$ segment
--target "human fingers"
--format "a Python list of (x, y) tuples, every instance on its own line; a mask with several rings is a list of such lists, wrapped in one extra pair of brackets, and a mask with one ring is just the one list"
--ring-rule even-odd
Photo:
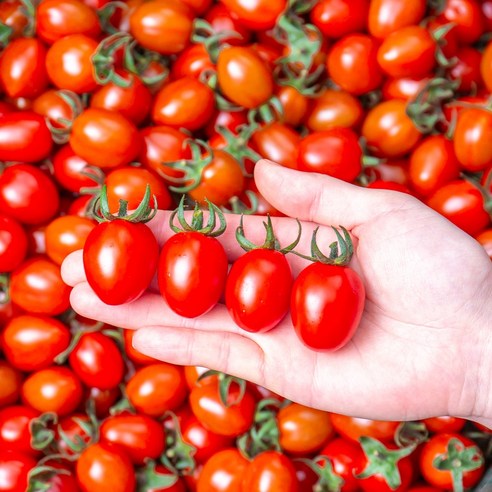
[(73, 287), (79, 283), (86, 282), (86, 277), (83, 265), (83, 250), (78, 250), (73, 252), (66, 257), (61, 266), (61, 275), (64, 282), (68, 285)]

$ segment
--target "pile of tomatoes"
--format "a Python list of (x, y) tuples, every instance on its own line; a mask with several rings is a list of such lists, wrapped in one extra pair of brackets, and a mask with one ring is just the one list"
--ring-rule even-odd
[(332, 414), (292, 403), (256, 385), (197, 367), (180, 367), (149, 358), (132, 348), (132, 332), (77, 316), (70, 308), (70, 289), (61, 279), (60, 266), (67, 254), (82, 248), (96, 226), (94, 202), (105, 185), (109, 212), (116, 215), (122, 199), (132, 211), (142, 202), (148, 185), (159, 210), (174, 210), (182, 196), (206, 208), (207, 200), (228, 212), (281, 216), (258, 192), (251, 172), (261, 156), (300, 171), (327, 174), (358, 185), (413, 194), (483, 244), (492, 258), (492, 0), (127, 0), (5, 0), (0, 3), (0, 409), (0, 491), (102, 492), (163, 491), (407, 491), (461, 490), (477, 486), (490, 459), (492, 434), (487, 428), (450, 416), (409, 423), (380, 422)]

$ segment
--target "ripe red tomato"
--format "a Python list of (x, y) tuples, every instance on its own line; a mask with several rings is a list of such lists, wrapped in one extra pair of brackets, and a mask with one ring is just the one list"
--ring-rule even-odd
[(84, 187), (93, 187), (95, 183), (91, 178), (82, 173), (89, 171), (87, 161), (77, 156), (68, 143), (59, 149), (54, 155), (52, 159), (53, 165), (53, 175), (57, 182), (66, 190), (76, 193), (80, 192), (80, 189)]
[(39, 412), (26, 406), (16, 405), (4, 408), (0, 410), (0, 446), (4, 449), (18, 452), (37, 457), (41, 453), (32, 447), (31, 442), (32, 436), (30, 428), (31, 422), (39, 416)]
[(353, 34), (345, 37), (336, 42), (332, 47), (328, 55), (326, 67), (329, 75), (334, 82), (344, 90), (355, 95), (361, 95), (376, 89), (382, 84), (383, 76), (377, 61), (378, 44), (375, 39), (363, 34)]
[(448, 71), (448, 76), (451, 80), (455, 80), (459, 81), (459, 92), (469, 92), (483, 87), (483, 82), (480, 68), (482, 61), (482, 53), (474, 48), (463, 46), (455, 53), (456, 62)]
[(0, 215), (0, 272), (10, 272), (19, 266), (25, 258), (27, 251), (28, 242), (26, 233), (22, 226), (14, 219), (8, 216)]
[(20, 111), (2, 115), (0, 119), (0, 161), (8, 161), (37, 162), (46, 158), (50, 155), (53, 145), (51, 134), (45, 122), (44, 118), (30, 111)]
[(461, 418), (449, 416), (441, 416), (437, 417), (429, 418), (422, 420), (429, 431), (433, 433), (459, 433), (466, 424), (466, 420)]
[(278, 86), (275, 92), (282, 106), (283, 113), (280, 119), (284, 123), (294, 128), (300, 126), (305, 116), (308, 109), (308, 98), (292, 86)]
[(362, 151), (356, 133), (348, 128), (334, 128), (332, 129), (313, 133), (304, 138), (300, 143), (297, 167), (300, 171), (315, 172), (332, 176), (345, 181), (352, 182), (360, 173), (362, 169)]
[(400, 423), (396, 421), (381, 421), (354, 417), (331, 413), (331, 421), (338, 434), (347, 439), (357, 442), (361, 436), (365, 436), (372, 437), (378, 440), (386, 443), (390, 443), (394, 441), (395, 433)]
[(113, 340), (101, 332), (90, 332), (82, 335), (77, 344), (69, 355), (69, 363), (74, 372), (87, 387), (95, 387), (102, 390), (116, 388), (123, 379), (125, 371), (125, 367), (123, 358), (119, 348)]
[(63, 119), (69, 121), (74, 117), (74, 108), (71, 107), (66, 100), (64, 100), (58, 90), (51, 89), (44, 92), (32, 101), (32, 110), (36, 113), (46, 118), (53, 127), (58, 128), (66, 127), (67, 125), (63, 123)]
[(186, 77), (199, 78), (202, 73), (207, 70), (211, 70), (215, 69), (215, 66), (210, 59), (208, 52), (203, 44), (196, 44), (188, 47), (181, 53), (179, 55), (172, 66), (170, 75), (173, 80), (177, 80)]
[(48, 76), (45, 63), (47, 50), (39, 40), (34, 38), (20, 38), (10, 42), (4, 50), (0, 62), (0, 83), (7, 95), (13, 98), (22, 97), (31, 98), (35, 97), (44, 91), (48, 84)]
[(186, 3), (176, 0), (152, 0), (142, 3), (135, 8), (130, 17), (130, 32), (135, 38), (140, 45), (147, 49), (152, 50), (164, 55), (170, 55), (183, 51), (189, 43), (193, 27), (193, 13)]
[[(433, 436), (423, 445), (420, 457), (420, 470), (425, 480), (431, 485), (442, 488), (446, 490), (453, 490), (454, 482), (453, 477), (454, 473), (458, 475), (458, 483), (462, 480), (463, 488), (467, 489), (477, 484), (484, 472), (484, 465), (479, 460), (484, 458), (482, 452), (473, 441), (457, 433), (441, 433)], [(438, 469), (436, 465), (436, 460), (449, 459), (451, 456), (450, 452), (457, 454), (452, 464), (450, 464), (451, 469)], [(469, 457), (463, 461), (459, 460), (464, 450), (474, 446), (476, 450), (473, 458)]]
[(244, 474), (248, 464), (248, 460), (235, 448), (220, 451), (212, 456), (205, 464), (198, 478), (196, 492), (241, 492)]
[[(81, 413), (75, 412), (61, 419), (56, 427), (54, 444), (59, 452), (69, 456), (77, 456), (83, 448), (87, 447), (96, 436), (96, 430), (88, 415)], [(75, 444), (75, 446), (70, 445)]]
[(246, 0), (221, 0), (234, 17), (238, 19), (240, 23), (250, 29), (260, 31), (272, 28), (275, 24), (278, 18), (287, 6), (287, 0), (255, 0), (253, 3)]
[(492, 228), (491, 230), (490, 228), (475, 236), (476, 240), (483, 246), (486, 252), (492, 260)]
[(75, 119), (70, 137), (70, 144), (75, 153), (90, 164), (103, 168), (111, 168), (129, 164), (137, 157), (140, 151), (141, 143), (137, 128), (134, 124), (119, 113), (105, 109), (89, 108)]
[(188, 77), (183, 78), (166, 84), (155, 97), (152, 112), (152, 120), (157, 124), (164, 125), (168, 125), (175, 128), (183, 128), (187, 130), (193, 131), (203, 127), (208, 121), (212, 115), (214, 108), (214, 95), (212, 90), (206, 85), (194, 78)]
[(445, 184), (459, 177), (459, 164), (453, 147), (453, 143), (447, 139), (444, 135), (434, 135), (424, 138), (414, 149), (411, 155), (408, 171), (410, 185), (420, 196), (425, 197), (432, 194)]
[(487, 89), (489, 93), (492, 92), (492, 41), (487, 46), (482, 54), (481, 65), (480, 64), (481, 75)]
[(2, 333), (2, 341), (5, 357), (15, 367), (23, 371), (31, 372), (46, 368), (54, 363), (54, 358), (68, 347), (71, 337), (69, 329), (59, 320), (45, 316), (37, 316), (25, 314), (12, 318)]
[(269, 100), (273, 94), (273, 78), (271, 72), (261, 58), (249, 47), (232, 46), (222, 49), (217, 60), (217, 73), (218, 83), (222, 93), (231, 101), (245, 108), (250, 109), (258, 107)]
[(293, 278), (290, 266), (283, 253), (273, 249), (260, 248), (250, 250), (241, 256), (234, 262), (227, 278), (225, 294), (225, 301), (229, 312), (235, 323), (243, 329), (250, 332), (265, 332), (274, 328), (286, 315), (289, 309), (290, 295), (293, 283)]
[(395, 79), (387, 78), (382, 87), (382, 92), (383, 100), (400, 99), (405, 101), (409, 101), (416, 97), (424, 88), (430, 79), (427, 77), (404, 77)]
[(484, 22), (479, 2), (476, 0), (447, 0), (443, 12), (438, 16), (438, 20), (454, 24), (454, 30), (461, 44), (474, 44), (480, 37), (484, 30)]
[(69, 368), (58, 366), (53, 366), (33, 373), (25, 380), (22, 386), (22, 402), (40, 412), (55, 412), (60, 416), (64, 416), (70, 414), (78, 407), (82, 400), (83, 393), (81, 383), (74, 373)]
[(490, 217), (484, 208), (483, 198), (480, 191), (473, 185), (467, 181), (463, 180), (454, 180), (444, 185), (431, 195), (427, 201), (427, 205), (435, 210), (466, 232), (472, 236), (476, 235), (488, 226), (490, 222)]
[(152, 364), (139, 368), (128, 382), (126, 389), (129, 400), (138, 412), (154, 417), (161, 417), (165, 412), (175, 410), (184, 402), (188, 391), (182, 367), (160, 362), (161, 363)]
[(14, 404), (18, 401), (20, 393), (22, 381), (22, 373), (14, 368), (9, 364), (6, 361), (0, 360), (0, 380), (2, 381), (2, 385), (0, 385), (0, 408), (5, 406)]
[[(250, 30), (244, 26), (230, 10), (223, 3), (219, 3), (214, 5), (209, 9), (204, 18), (211, 26), (215, 34), (221, 34), (222, 43), (226, 43), (232, 45), (242, 45), (246, 44), (250, 41), (252, 34)], [(227, 36), (227, 34), (234, 32), (240, 35), (239, 37)]]
[(7, 492), (24, 492), (27, 490), (28, 482), (28, 475), (31, 469), (35, 467), (37, 462), (34, 458), (26, 454), (15, 451), (7, 450), (2, 450), (0, 453), (0, 477), (2, 477), (2, 481), (0, 483), (0, 490)]
[(217, 434), (225, 436), (234, 437), (241, 435), (249, 429), (253, 422), (256, 403), (255, 399), (247, 388), (241, 400), (237, 403), (240, 393), (239, 387), (236, 383), (232, 383), (227, 394), (228, 407), (222, 402), (219, 392), (219, 385), (217, 377), (212, 379), (209, 383), (196, 386), (192, 388), (189, 399), (191, 408), (194, 414), (204, 427)]
[(24, 30), (28, 22), (28, 20), (22, 8), (21, 0), (11, 0), (13, 1), (1, 2), (0, 5), (0, 21), (12, 30), (11, 40), (22, 36)]
[(120, 447), (113, 444), (100, 442), (89, 446), (80, 456), (76, 464), (76, 472), (78, 484), (83, 492), (105, 492), (109, 489), (115, 492), (134, 492), (136, 485), (136, 481), (133, 466), (129, 457)]
[(211, 310), (218, 302), (224, 289), (228, 267), (228, 260), (223, 246), (216, 238), (197, 232), (180, 232), (168, 238), (161, 251), (157, 273), (160, 292), (170, 308), (181, 316), (192, 318), (202, 315)]
[(78, 94), (94, 91), (97, 87), (97, 83), (94, 76), (91, 58), (94, 54), (98, 46), (97, 41), (87, 35), (81, 34), (73, 34), (57, 39), (48, 50), (46, 61), (46, 67), (50, 80), (57, 88), (70, 90)]

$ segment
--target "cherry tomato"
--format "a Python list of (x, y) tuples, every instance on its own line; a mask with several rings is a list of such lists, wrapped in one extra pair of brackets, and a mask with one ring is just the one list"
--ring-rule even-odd
[(176, 0), (151, 0), (142, 3), (136, 7), (130, 17), (130, 31), (140, 45), (147, 49), (152, 50), (164, 55), (168, 55), (178, 53), (184, 50), (190, 41), (193, 25), (193, 14), (191, 9), (183, 2)]
[(405, 101), (409, 101), (417, 96), (424, 88), (430, 79), (427, 77), (404, 77), (402, 78), (394, 78), (396, 79), (389, 78), (385, 81), (382, 87), (382, 92), (383, 100), (400, 99)]
[(100, 442), (100, 443), (90, 445), (80, 456), (76, 464), (76, 473), (79, 486), (83, 492), (107, 492), (109, 488), (114, 492), (134, 492), (136, 485), (134, 470), (130, 459), (126, 453), (117, 446), (113, 444)]
[(199, 78), (202, 73), (207, 70), (213, 70), (215, 66), (210, 59), (208, 52), (203, 44), (197, 44), (195, 45), (191, 45), (182, 52), (175, 61), (171, 70), (171, 76), (174, 81), (185, 77)]
[(159, 417), (168, 411), (177, 409), (184, 401), (187, 395), (187, 388), (183, 370), (181, 367), (161, 362), (162, 363), (151, 364), (138, 369), (128, 382), (126, 388), (129, 400), (138, 412), (154, 417)]
[(469, 92), (473, 89), (484, 87), (480, 68), (482, 60), (482, 53), (479, 51), (473, 48), (465, 46), (460, 48), (456, 53), (456, 62), (448, 71), (448, 77), (452, 80), (459, 80), (459, 90), (462, 92)]
[[(453, 474), (459, 470), (439, 470), (435, 464), (436, 460), (448, 458), (450, 448), (459, 452), (474, 446), (476, 447), (475, 455), (477, 459), (483, 456), (481, 451), (473, 441), (457, 433), (441, 433), (433, 436), (424, 444), (420, 456), (420, 470), (425, 480), (431, 485), (442, 488), (446, 490), (453, 490)], [(464, 488), (467, 489), (477, 484), (484, 472), (484, 464), (477, 466), (472, 470), (467, 470), (465, 466), (462, 475), (462, 483)], [(461, 467), (462, 463), (459, 457), (456, 457), (457, 467)], [(473, 461), (469, 457), (467, 461)]]
[(412, 187), (420, 196), (425, 197), (432, 194), (445, 184), (459, 177), (459, 164), (453, 146), (452, 142), (442, 135), (434, 135), (425, 138), (414, 149), (410, 157), (409, 174), (409, 180)]
[(140, 151), (141, 143), (137, 129), (134, 124), (119, 113), (105, 109), (89, 108), (75, 119), (70, 137), (70, 144), (75, 153), (92, 165), (102, 168), (111, 168), (129, 164), (137, 157)]
[(220, 0), (235, 17), (245, 26), (250, 29), (260, 31), (272, 28), (275, 24), (278, 18), (287, 6), (286, 0), (255, 0), (253, 3), (246, 0)]
[(185, 77), (165, 85), (155, 97), (152, 113), (152, 119), (156, 124), (169, 126), (193, 131), (203, 127), (208, 121), (213, 113), (214, 105), (214, 96), (212, 90), (207, 86), (195, 78)]
[(22, 386), (22, 397), (23, 403), (41, 412), (55, 412), (60, 416), (64, 416), (70, 414), (78, 407), (82, 400), (82, 386), (79, 380), (71, 370), (65, 367), (57, 366), (53, 366), (33, 373), (25, 380)]
[[(205, 16), (205, 20), (209, 23), (216, 34), (221, 34), (222, 43), (226, 43), (232, 45), (240, 45), (247, 44), (251, 37), (251, 31), (242, 24), (237, 18), (225, 5), (219, 3), (212, 6)], [(239, 36), (227, 36), (225, 35), (232, 32), (239, 34)]]
[(466, 423), (466, 420), (461, 418), (449, 416), (442, 416), (438, 417), (428, 418), (422, 420), (426, 426), (429, 431), (433, 433), (459, 433), (462, 429)]
[[(86, 414), (78, 413), (72, 413), (72, 414), (61, 419), (56, 428), (55, 443), (57, 450), (65, 455), (72, 456), (77, 456), (81, 449), (79, 448), (85, 448), (94, 439), (96, 429), (94, 429), (94, 425)], [(72, 445), (75, 444), (75, 449), (72, 449)]]
[(459, 41), (463, 44), (473, 44), (479, 39), (483, 32), (484, 26), (482, 14), (479, 2), (475, 0), (447, 0), (443, 12), (438, 16), (438, 20), (441, 19), (447, 23), (451, 23), (455, 25), (452, 31), (455, 31)]
[(225, 285), (228, 267), (228, 260), (223, 246), (216, 238), (196, 232), (180, 232), (170, 237), (162, 248), (159, 261), (158, 272), (159, 289), (164, 299), (172, 310), (182, 316), (193, 318), (204, 314), (212, 309), (220, 299)]
[(96, 184), (93, 179), (83, 173), (89, 171), (88, 164), (85, 160), (79, 157), (68, 144), (66, 144), (60, 148), (52, 158), (53, 166), (53, 172), (55, 180), (65, 189), (75, 193), (79, 193), (81, 188), (88, 188), (92, 187)]
[(305, 117), (308, 110), (308, 98), (295, 88), (290, 86), (279, 86), (276, 91), (276, 95), (281, 103), (283, 111), (281, 118), (282, 122), (292, 127), (296, 127), (300, 125)]
[(355, 132), (347, 128), (334, 128), (332, 129), (313, 133), (309, 135), (302, 140), (299, 148), (298, 165), (299, 171), (315, 172), (332, 176), (345, 181), (352, 182), (360, 173), (362, 169), (362, 150)]
[(363, 34), (353, 34), (345, 37), (336, 42), (332, 47), (328, 55), (326, 68), (332, 80), (345, 91), (355, 95), (361, 95), (376, 89), (382, 84), (383, 76), (377, 61), (378, 45), (375, 39)]
[(483, 198), (480, 191), (473, 185), (467, 181), (463, 180), (454, 180), (444, 185), (431, 195), (427, 201), (428, 205), (466, 232), (473, 236), (479, 233), (489, 225), (490, 221), (489, 215), (484, 209)]
[(293, 283), (293, 278), (290, 266), (283, 253), (270, 249), (258, 248), (247, 252), (235, 261), (227, 277), (225, 296), (226, 305), (231, 316), (235, 323), (243, 329), (250, 332), (265, 332), (271, 330), (284, 318), (288, 311), (291, 291)]
[(134, 464), (139, 465), (143, 465), (146, 459), (157, 459), (164, 452), (165, 446), (165, 440), (164, 427), (155, 420), (145, 415), (118, 415), (109, 417), (102, 423), (100, 430), (101, 442), (107, 442), (115, 444), (124, 450)]
[[(482, 55), (481, 63), (480, 68), (481, 72), (481, 76), (489, 93), (492, 92), (492, 42), (489, 42)], [(492, 6), (491, 11), (492, 13)]]
[(71, 121), (74, 116), (74, 108), (71, 107), (66, 100), (64, 100), (58, 90), (51, 89), (44, 92), (35, 99), (32, 103), (32, 110), (36, 113), (47, 118), (51, 125), (56, 128), (64, 128), (67, 126), (63, 122), (64, 120)]
[(97, 41), (83, 34), (72, 34), (61, 38), (55, 41), (49, 49), (46, 58), (46, 67), (50, 80), (57, 88), (70, 90), (78, 94), (94, 91), (97, 87), (97, 83), (94, 76), (91, 58), (94, 54), (98, 46)]
[(49, 156), (53, 147), (53, 143), (50, 132), (45, 122), (44, 118), (35, 113), (28, 111), (21, 111), (3, 115), (0, 119), (0, 161), (19, 161), (32, 163), (43, 160)]
[(26, 406), (16, 405), (0, 409), (0, 445), (2, 449), (6, 449), (37, 457), (41, 452), (32, 448), (31, 443), (32, 436), (30, 428), (31, 422), (39, 416), (39, 412)]
[(0, 83), (8, 96), (13, 98), (22, 97), (31, 98), (35, 97), (44, 91), (48, 84), (48, 76), (45, 63), (47, 50), (41, 42), (34, 38), (20, 38), (10, 42), (4, 50), (0, 62)]
[(427, 6), (425, 0), (415, 0), (411, 2), (396, 0), (372, 0), (370, 3), (368, 24), (368, 28), (371, 35), (379, 39), (385, 39), (388, 35), (397, 30), (406, 26), (417, 25), (424, 17)]
[(0, 408), (5, 406), (14, 404), (18, 401), (20, 393), (22, 381), (22, 376), (21, 372), (15, 369), (9, 364), (6, 361), (0, 360), (0, 380), (3, 382), (0, 386)]
[(146, 355), (140, 352), (133, 347), (132, 343), (133, 337), (135, 332), (131, 330), (126, 329), (123, 330), (125, 349), (126, 356), (134, 363), (140, 365), (145, 365), (155, 363), (159, 361), (152, 357)]
[(394, 421), (381, 421), (354, 417), (331, 413), (331, 421), (338, 434), (347, 439), (357, 442), (361, 436), (368, 436), (387, 443), (393, 442), (396, 430), (401, 423)]
[(2, 333), (2, 341), (6, 358), (13, 366), (21, 370), (31, 372), (46, 368), (54, 363), (54, 358), (68, 347), (71, 337), (69, 329), (59, 320), (45, 316), (26, 315), (14, 317), (7, 325)]
[(125, 370), (124, 361), (119, 348), (113, 340), (101, 332), (90, 332), (82, 335), (80, 339), (69, 356), (69, 363), (74, 372), (87, 387), (95, 387), (102, 390), (116, 388), (123, 378)]
[(32, 457), (26, 454), (10, 450), (2, 450), (0, 453), (0, 476), (2, 479), (0, 483), (0, 491), (4, 492), (24, 492), (27, 490), (28, 482), (28, 475), (30, 470), (36, 466), (36, 460)]
[(492, 229), (489, 228), (476, 236), (476, 240), (483, 246), (486, 252), (492, 260)]
[(13, 39), (21, 37), (28, 22), (25, 12), (22, 8), (21, 0), (4, 1), (0, 3), (0, 21), (8, 27), (12, 29), (11, 39)]
[(218, 83), (223, 94), (231, 101), (247, 109), (251, 109), (261, 105), (270, 99), (273, 94), (273, 80), (272, 75), (266, 64), (262, 60), (251, 48), (247, 47), (236, 46), (224, 48), (220, 53), (217, 62), (217, 73)]
[(232, 383), (228, 390), (227, 399), (228, 406), (222, 402), (219, 392), (219, 384), (216, 377), (210, 383), (196, 386), (191, 391), (189, 399), (191, 408), (195, 416), (205, 428), (217, 434), (230, 437), (235, 437), (247, 431), (253, 423), (256, 402), (250, 391), (246, 389), (242, 398), (238, 401), (240, 393), (239, 387), (236, 383)]
[(362, 128), (362, 135), (366, 140), (369, 149), (379, 156), (386, 157), (401, 157), (413, 149), (421, 137), (420, 133), (411, 120), (406, 114), (406, 102), (399, 100), (389, 100), (378, 104), (369, 111), (364, 121)]
[(28, 242), (26, 233), (21, 225), (14, 219), (4, 215), (0, 215), (0, 272), (10, 272), (18, 267), (23, 261), (27, 253)]

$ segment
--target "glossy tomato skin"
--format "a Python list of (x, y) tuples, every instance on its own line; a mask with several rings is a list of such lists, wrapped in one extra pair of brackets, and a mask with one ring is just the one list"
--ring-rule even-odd
[(31, 422), (39, 416), (39, 412), (26, 406), (16, 405), (4, 408), (0, 410), (0, 445), (2, 449), (6, 449), (37, 457), (41, 452), (32, 448), (31, 443), (32, 436), (30, 429)]
[[(487, 89), (490, 93), (492, 90), (492, 42), (489, 43), (482, 54), (482, 57), (480, 67), (481, 75)], [(491, 7), (491, 13), (492, 11), (492, 5)]]
[(0, 490), (7, 492), (24, 492), (27, 490), (28, 482), (28, 474), (30, 470), (36, 466), (36, 460), (32, 457), (26, 454), (15, 451), (7, 450), (2, 450), (0, 453), (0, 476), (2, 477), (2, 481), (0, 484)]
[(237, 19), (245, 26), (250, 29), (262, 31), (273, 27), (276, 23), (277, 19), (284, 10), (287, 4), (286, 0), (256, 0), (252, 3), (245, 0), (221, 0), (222, 2)]
[(344, 90), (354, 95), (360, 95), (376, 89), (381, 85), (383, 78), (381, 70), (377, 61), (378, 44), (372, 37), (362, 34), (353, 34), (342, 38), (333, 45), (328, 55), (326, 67), (329, 74), (333, 81)]
[[(319, 350), (335, 350), (339, 349), (349, 342), (356, 330), (361, 318), (365, 302), (365, 290), (362, 281), (355, 271), (347, 267), (341, 267), (317, 263), (313, 263), (304, 269), (294, 282), (291, 299), (291, 316), (296, 333), (304, 344), (311, 348)], [(319, 300), (316, 304), (311, 303), (314, 296)]]
[(427, 205), (434, 209), (453, 223), (472, 236), (477, 234), (487, 227), (490, 223), (490, 219), (489, 215), (484, 209), (483, 198), (479, 190), (470, 183), (464, 180), (454, 180), (444, 185), (429, 197), (427, 201)]
[(183, 2), (176, 0), (152, 0), (143, 3), (136, 7), (130, 17), (130, 31), (140, 45), (147, 49), (152, 50), (164, 55), (169, 55), (178, 53), (184, 50), (190, 41), (193, 25), (193, 14), (191, 9)]
[(22, 388), (22, 399), (25, 404), (41, 412), (55, 412), (60, 416), (64, 416), (70, 414), (78, 407), (82, 400), (82, 386), (79, 380), (71, 370), (65, 367), (57, 366), (53, 366), (33, 373), (24, 381)]
[(473, 44), (479, 39), (483, 32), (484, 28), (483, 18), (479, 2), (476, 0), (448, 0), (442, 13), (438, 16), (438, 20), (442, 20), (446, 23), (451, 23), (455, 24), (454, 30), (459, 40), (462, 44)]
[(311, 22), (327, 37), (337, 39), (349, 34), (356, 32), (362, 32), (366, 30), (370, 2), (366, 0), (323, 0), (316, 3), (310, 14)]
[(68, 143), (59, 149), (54, 155), (52, 159), (54, 177), (59, 184), (66, 190), (76, 193), (80, 192), (80, 189), (84, 187), (93, 187), (95, 184), (94, 180), (81, 173), (89, 171), (87, 161), (78, 156)]
[(194, 414), (204, 427), (217, 434), (230, 437), (236, 437), (245, 432), (249, 429), (253, 422), (256, 402), (250, 391), (246, 389), (245, 393), (240, 401), (236, 402), (240, 393), (239, 387), (234, 383), (230, 386), (227, 398), (228, 406), (224, 405), (220, 398), (218, 382), (216, 378), (209, 383), (196, 386), (192, 389), (189, 399), (191, 408)]
[(377, 39), (385, 39), (388, 35), (402, 27), (419, 24), (424, 16), (426, 9), (426, 4), (425, 0), (416, 0), (412, 2), (404, 2), (397, 0), (372, 0), (370, 3), (368, 25), (369, 33)]
[(474, 48), (463, 46), (456, 54), (457, 63), (448, 70), (448, 77), (452, 80), (459, 80), (459, 90), (462, 92), (470, 92), (475, 88), (479, 89), (483, 87), (483, 82), (480, 68), (482, 61), (482, 53)]
[(44, 118), (30, 111), (20, 111), (3, 115), (0, 119), (0, 161), (19, 161), (31, 163), (37, 162), (46, 158), (50, 155), (53, 145), (50, 132), (45, 122)]
[(183, 403), (188, 393), (183, 370), (180, 366), (160, 362), (142, 367), (131, 377), (127, 384), (127, 392), (129, 400), (138, 412), (154, 417), (160, 417), (167, 411), (174, 411)]
[(272, 75), (267, 66), (262, 60), (250, 47), (225, 47), (220, 53), (217, 62), (217, 73), (218, 81), (221, 91), (230, 101), (248, 109), (256, 108), (270, 99), (273, 94), (273, 80)]
[(181, 232), (174, 235), (165, 243), (160, 255), (158, 270), (158, 281), (161, 294), (171, 309), (179, 315), (192, 318), (202, 315), (211, 310), (218, 302), (224, 289), (228, 267), (228, 260), (222, 244), (215, 238), (196, 232)]
[(46, 316), (36, 316), (27, 314), (15, 317), (7, 324), (2, 334), (2, 341), (5, 357), (15, 367), (24, 371), (31, 372), (46, 368), (53, 364), (56, 356), (68, 348), (71, 337), (69, 329), (59, 320)]
[(20, 38), (10, 42), (4, 50), (0, 62), (0, 82), (2, 87), (8, 96), (13, 98), (22, 97), (31, 98), (35, 97), (44, 91), (48, 84), (48, 76), (46, 70), (46, 55), (47, 51), (45, 47), (38, 39), (32, 38)]
[(90, 164), (102, 168), (112, 168), (128, 164), (134, 160), (140, 152), (141, 142), (137, 128), (134, 124), (118, 112), (97, 108), (89, 108), (75, 119), (70, 137), (70, 144), (75, 153)]
[(91, 430), (95, 430), (93, 425), (87, 415), (79, 412), (75, 412), (62, 418), (56, 427), (55, 436), (55, 444), (60, 453), (70, 456), (76, 456), (77, 452), (70, 447), (69, 443), (74, 442), (80, 442), (85, 446), (89, 445), (92, 436), (83, 427), (88, 426)]
[(110, 305), (118, 305), (130, 302), (141, 296), (148, 287), (156, 270), (159, 255), (157, 241), (151, 230), (144, 223), (133, 223), (123, 219), (119, 219), (102, 223), (92, 230), (85, 243), (83, 255), (83, 261), (88, 283), (103, 302)]
[(27, 251), (28, 242), (26, 233), (21, 225), (14, 219), (6, 215), (0, 214), (0, 272), (10, 272), (19, 266), (25, 258)]
[[(440, 456), (448, 456), (448, 446), (450, 441), (456, 439), (460, 447), (467, 448), (472, 446), (476, 446), (475, 442), (457, 433), (440, 433), (431, 437), (423, 446), (419, 461), (420, 466), (420, 470), (425, 480), (431, 485), (447, 490), (453, 490), (453, 482), (451, 472), (447, 470), (438, 470), (434, 464), (434, 460)], [(463, 487), (467, 489), (477, 484), (484, 472), (484, 464), (474, 470), (463, 472)], [(478, 454), (483, 454), (478, 449)]]
[(174, 81), (184, 77), (193, 77), (198, 79), (205, 70), (212, 70), (216, 67), (210, 59), (208, 52), (203, 44), (196, 44), (188, 47), (180, 54), (174, 63), (171, 70), (171, 77)]
[(211, 457), (204, 466), (199, 476), (196, 488), (197, 492), (242, 492), (243, 477), (248, 464), (248, 460), (242, 456), (238, 449), (232, 448), (220, 451)]
[(347, 439), (356, 442), (363, 436), (372, 437), (386, 443), (392, 443), (394, 440), (395, 433), (400, 423), (396, 421), (381, 421), (354, 417), (331, 413), (331, 422), (338, 434)]
[(105, 492), (109, 489), (115, 492), (134, 492), (136, 484), (134, 470), (130, 459), (124, 451), (114, 444), (102, 442), (90, 445), (81, 455), (76, 464), (76, 473), (77, 479), (80, 489), (84, 492)]
[(297, 167), (300, 171), (311, 172), (315, 172), (329, 175), (348, 182), (352, 182), (360, 173), (362, 169), (362, 150), (358, 141), (358, 137), (354, 131), (348, 128), (335, 128), (319, 132), (314, 132), (303, 139), (300, 143)]
[(284, 318), (288, 311), (293, 278), (290, 266), (283, 253), (273, 250), (258, 248), (247, 252), (235, 261), (227, 277), (225, 296), (226, 305), (232, 318), (239, 327), (250, 332), (265, 332), (271, 330)]
[(39, 256), (28, 259), (12, 272), (10, 283), (10, 293), (12, 301), (23, 309), (29, 312), (55, 316), (61, 314), (70, 307), (69, 298), (71, 288), (63, 282), (60, 272), (60, 267), (44, 256)]
[(27, 18), (21, 7), (22, 7), (20, 0), (12, 0), (12, 1), (0, 3), (0, 21), (7, 26), (12, 29), (11, 40), (22, 36), (24, 30), (28, 22)]
[(94, 387), (103, 390), (116, 388), (123, 378), (125, 370), (124, 361), (119, 348), (113, 340), (101, 332), (84, 333), (75, 347), (69, 357), (69, 363), (74, 372), (87, 387)]
[(453, 143), (443, 135), (434, 135), (426, 138), (419, 143), (414, 149), (411, 155), (408, 170), (411, 187), (422, 197), (429, 196), (446, 183), (459, 178), (460, 167), (453, 147)]
[(383, 100), (400, 99), (406, 101), (408, 101), (416, 97), (419, 92), (423, 90), (426, 84), (430, 79), (427, 77), (403, 77), (401, 78), (388, 78), (384, 83), (382, 87), (382, 92)]
[(458, 417), (448, 416), (440, 416), (424, 419), (422, 420), (425, 425), (430, 432), (435, 433), (458, 433), (462, 430), (466, 423), (466, 420)]
[(487, 110), (479, 108), (470, 108), (459, 113), (457, 120), (453, 139), (454, 143), (454, 149), (459, 162), (464, 170), (472, 172), (479, 172), (488, 168), (492, 163), (492, 113)]
[(276, 94), (283, 108), (283, 114), (281, 120), (284, 123), (294, 128), (295, 127), (300, 126), (308, 110), (308, 98), (299, 92), (296, 88), (289, 86), (278, 86), (276, 90)]
[(22, 380), (23, 378), (22, 373), (14, 368), (8, 363), (6, 361), (0, 360), (0, 376), (2, 383), (0, 387), (0, 408), (9, 405), (15, 404), (18, 400), (20, 395)]
[(58, 91), (54, 89), (50, 89), (45, 91), (32, 101), (32, 110), (36, 113), (47, 118), (51, 125), (56, 128), (66, 127), (62, 122), (64, 119), (69, 121), (74, 117), (73, 110), (67, 102), (63, 99)]

